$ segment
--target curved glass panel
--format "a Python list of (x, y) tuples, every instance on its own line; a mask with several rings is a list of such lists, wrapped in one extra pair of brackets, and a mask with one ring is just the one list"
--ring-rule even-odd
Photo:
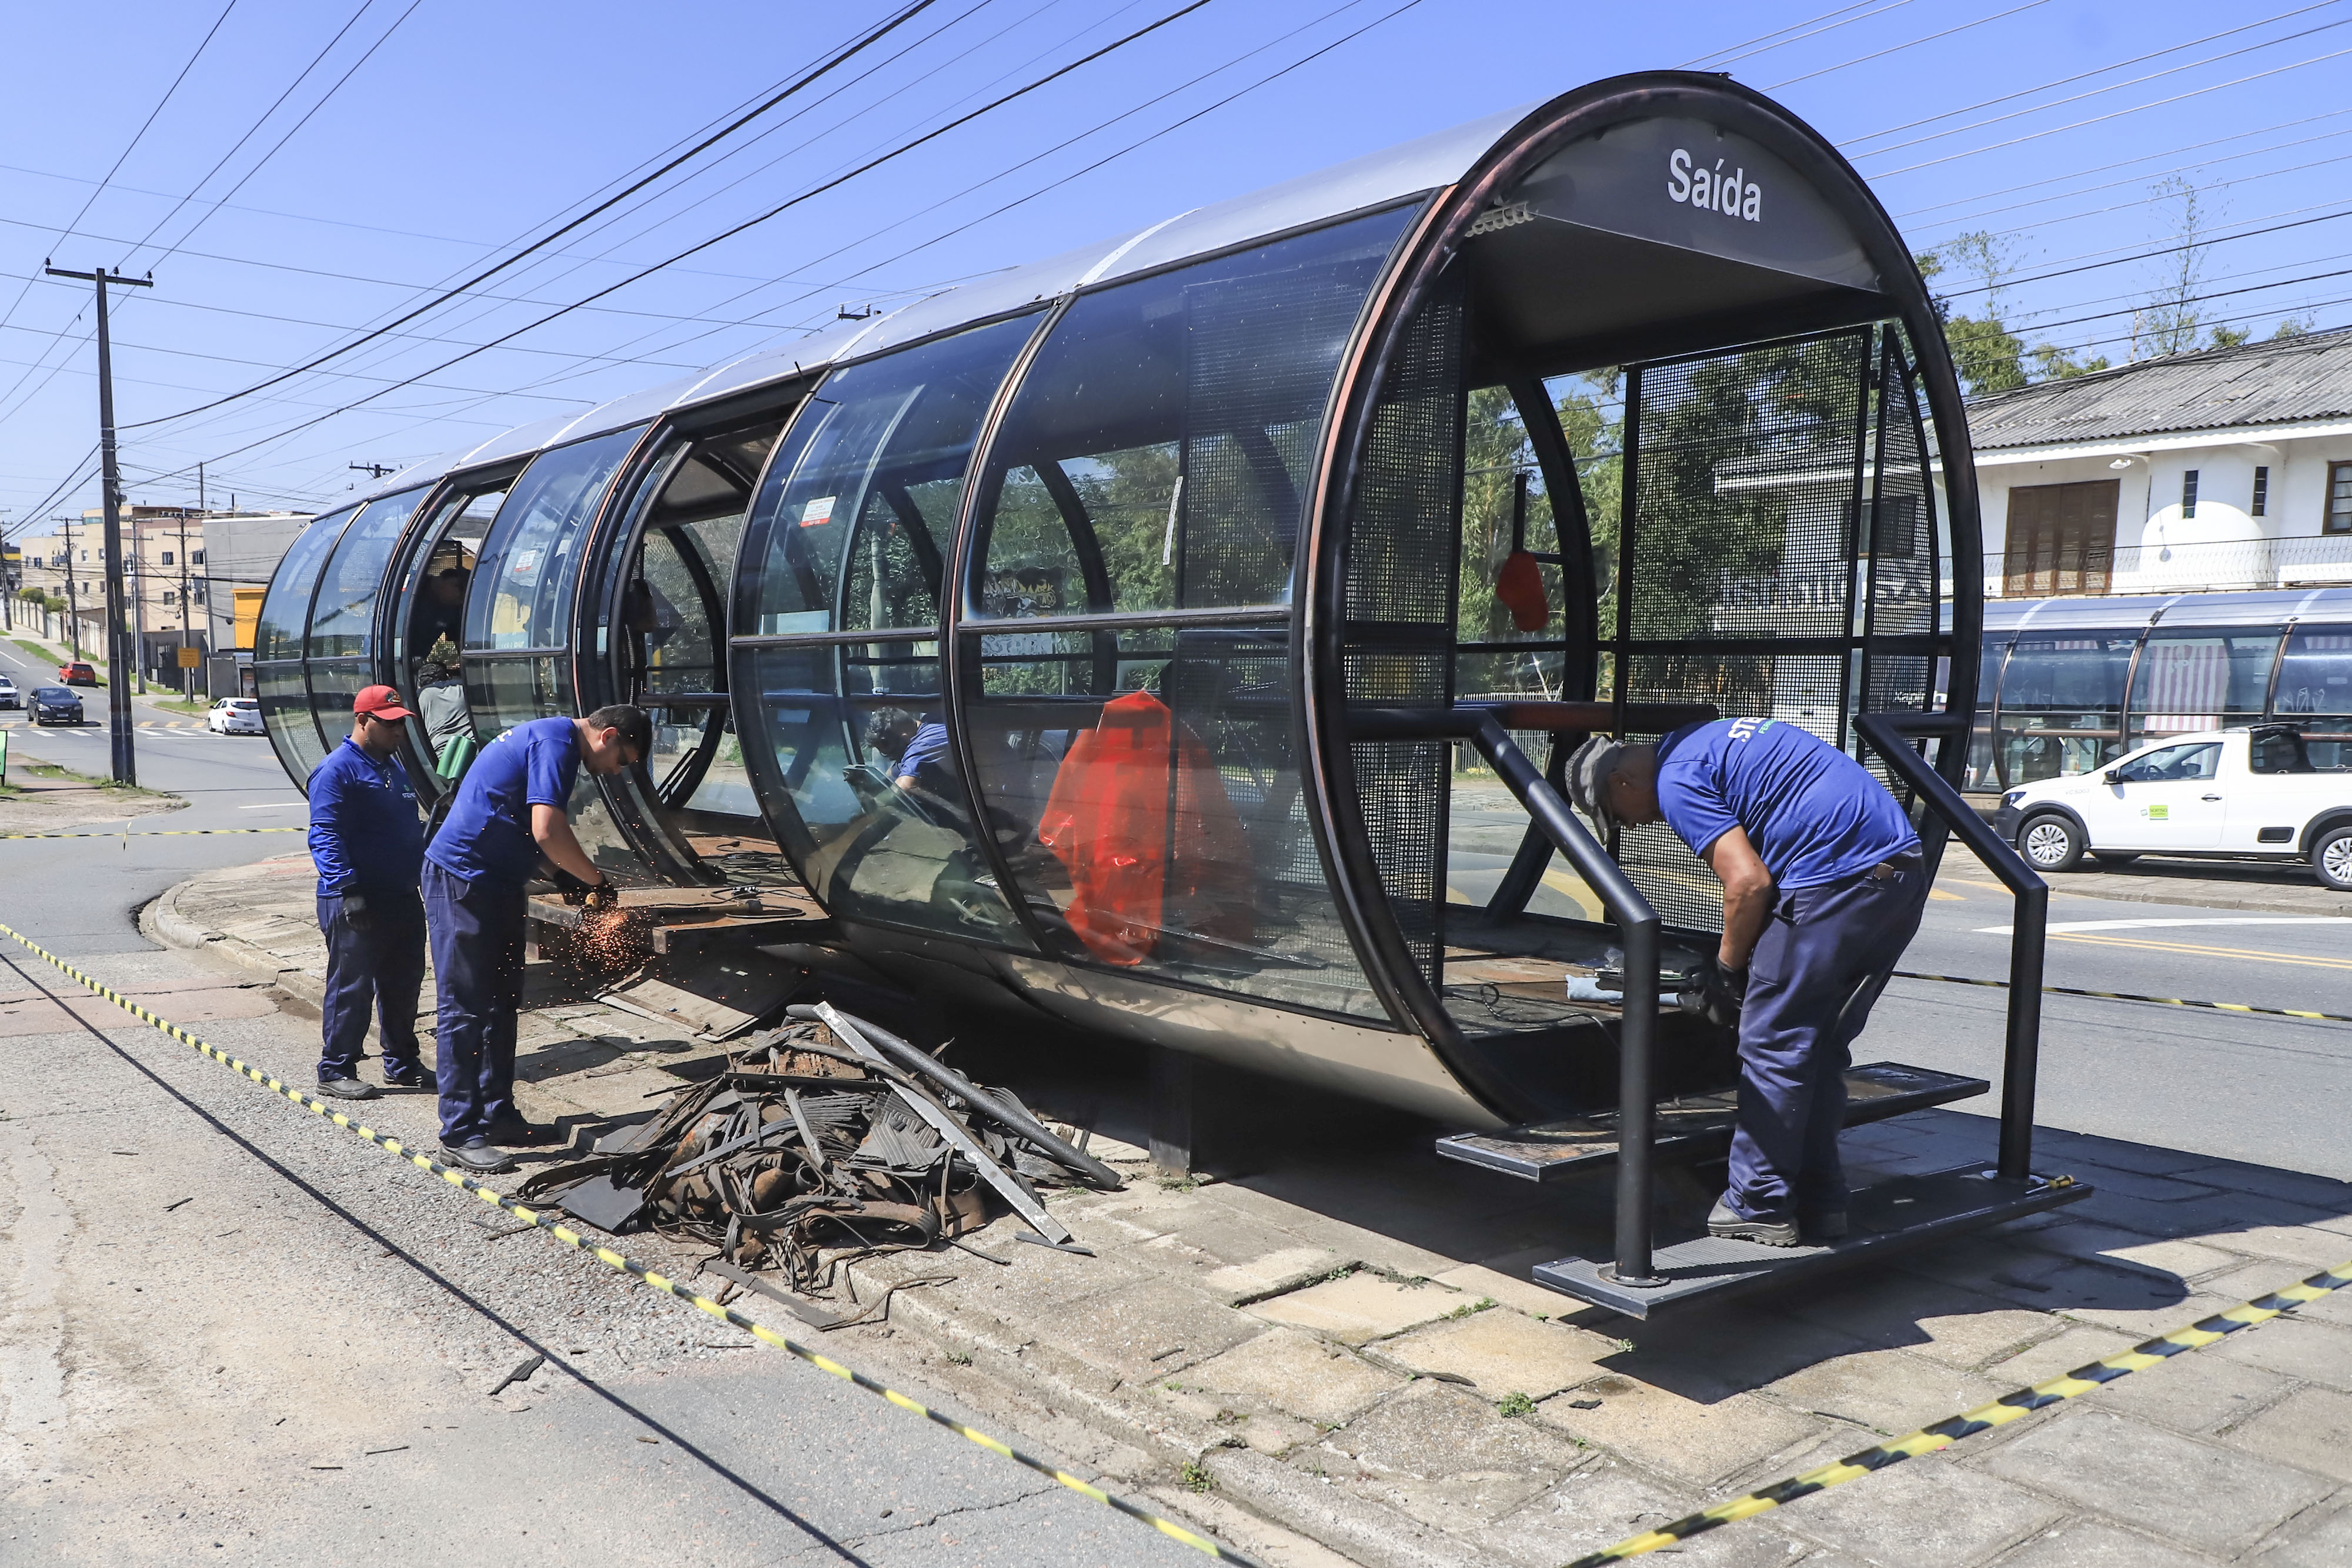
[(310, 705), (321, 741), (330, 754), (350, 734), (353, 722), (352, 703), (361, 689), (376, 682), (372, 664), (356, 658), (324, 662), (311, 662), (306, 666)]
[[(977, 836), (999, 813), (977, 813), (943, 727), (940, 646), (932, 625), (971, 447), (989, 404), (1034, 328), (1034, 318), (994, 324), (844, 370), (826, 381), (805, 406), (776, 456), (747, 526), (737, 629), (754, 637), (806, 636), (808, 641), (738, 649), (732, 689), (738, 717), (751, 728), (740, 749), (757, 795), (810, 888), (834, 914), (1009, 945), (1032, 946), (988, 869)], [(899, 632), (845, 642), (841, 632)]]
[(755, 503), (746, 552), (748, 604), (736, 627), (739, 634), (783, 634), (937, 625), (938, 596), (971, 446), (990, 401), (1033, 329), (1034, 317), (999, 323), (843, 370), (824, 382), (796, 419)]
[(978, 566), (968, 593), (974, 618), (1276, 604), (1287, 601), (1305, 481), (1338, 365), (1371, 283), (1411, 214), (1400, 209), (1081, 297), (1057, 322), (1027, 373), (990, 451), (977, 511)]
[(370, 502), (342, 532), (321, 577), (305, 643), (310, 659), (372, 656), (375, 613), (391, 554), (425, 491), (421, 488)]
[(2129, 744), (2136, 746), (2167, 736), (2250, 723), (2262, 717), (2273, 665), (2280, 651), (2282, 627), (2231, 630), (2159, 627), (2149, 631), (2133, 676)]
[[(2018, 636), (1999, 675), (2000, 727), (1994, 737), (2004, 788), (2091, 769), (2115, 758), (2125, 749), (2122, 727), (2125, 689), (2139, 632), (2134, 629)], [(1995, 650), (1989, 648), (1985, 669), (1993, 672)]]
[(347, 509), (317, 517), (292, 542), (272, 576), (257, 626), (254, 654), (257, 663), (301, 658), (311, 598), (328, 553), (352, 516)]
[(2273, 696), (2276, 716), (2297, 723), (2305, 735), (2309, 759), (2315, 768), (2334, 771), (2352, 769), (2352, 625), (2303, 625), (2294, 628), (2286, 643)]
[(641, 426), (552, 450), (535, 459), (513, 486), (482, 549), (466, 601), (466, 651), (566, 647), (571, 640), (570, 612), (576, 580), (579, 550), (609, 481), (638, 441)]
[(506, 481), (446, 493), (437, 504), (404, 572), (394, 622), (400, 633), (393, 652), (396, 668), (409, 680), (440, 638), (447, 638), (453, 648), (461, 645), (467, 590), (481, 549), (507, 492)]
[(299, 662), (277, 662), (255, 665), (257, 695), (268, 736), (289, 777), (301, 785), (327, 753), (313, 719), (302, 664)]

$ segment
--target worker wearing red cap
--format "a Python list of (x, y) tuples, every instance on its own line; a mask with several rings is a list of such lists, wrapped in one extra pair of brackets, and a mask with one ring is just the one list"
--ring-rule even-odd
[(318, 874), (318, 917), (328, 946), (328, 970), (321, 1007), (323, 1050), (317, 1074), (321, 1093), (346, 1099), (373, 1099), (379, 1092), (357, 1075), (371, 1013), (377, 1017), (385, 1084), (402, 1088), (429, 1088), (435, 1080), (420, 1063), (415, 1018), (425, 962), (425, 924), (418, 890), (425, 841), (414, 789), (396, 756), (404, 723), (413, 716), (389, 685), (371, 685), (356, 694), (351, 736), (309, 777), (309, 846)]

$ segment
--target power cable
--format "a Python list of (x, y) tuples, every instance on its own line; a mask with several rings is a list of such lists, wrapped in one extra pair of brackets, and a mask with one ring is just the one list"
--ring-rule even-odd
[[(730, 238), (901, 156), (1166, 26), (1210, 4), (1212, 0), (1188, 0), (1187, 4), (1101, 47), (932, 131), (918, 136), (843, 174), (793, 197), (764, 213), (736, 225), (593, 295), (517, 329), (492, 342), (482, 344), (408, 380), (419, 381), (571, 312), (583, 305)], [(355, 401), (331, 413), (321, 415), (219, 455), (233, 456), (357, 407), (397, 388), (403, 382)], [(173, 415), (121, 427), (142, 428), (214, 407), (247, 394), (240, 393)]]
[[(226, 200), (240, 192), (341, 89), (403, 26), (423, 0), (412, 0), (409, 5), (361, 56), (242, 176), (222, 199)], [(263, 116), (191, 190), (191, 195), (205, 186), (309, 76), (373, 4), (375, 0), (363, 0), (362, 6)], [(143, 248), (187, 203), (185, 197), (152, 228), (138, 248)], [(181, 244), (191, 238), (216, 211), (217, 207), (200, 214), (181, 237)], [(180, 246), (174, 243), (154, 259), (160, 264), (177, 252)]]
[(1796, 23), (1790, 24), (1737, 44), (1696, 57), (1675, 68), (1695, 69), (1709, 60), (1736, 52), (1844, 14), (1848, 12), (1864, 8), (1872, 0), (1856, 0), (1853, 3)]
[[(161, 419), (177, 419), (242, 398), (317, 367), (425, 314), (504, 271), (664, 175), (842, 65), (938, 1), (911, 1), (755, 107), (605, 201), (478, 273), (465, 282), (347, 344), (241, 391)], [(133, 428), (163, 422), (159, 418), (122, 427)], [(578, 308), (567, 305), (559, 315)]]
[[(2250, 53), (2272, 47), (2283, 43), (2352, 25), (2352, 17), (2345, 17), (2279, 37), (2231, 50), (2094, 89), (2084, 92), (2032, 105), (2006, 113), (1952, 127), (1906, 141), (1894, 143), (1857, 155), (1864, 157), (1878, 157), (1906, 148), (1916, 146), (1969, 131), (1997, 124), (2095, 97)], [(2215, 87), (2209, 87), (2197, 91), (2216, 90)], [(2060, 127), (2055, 130), (2066, 130), (2074, 127)], [(2297, 68), (2291, 66), (2278, 69)], [(2297, 64), (2315, 63), (2308, 60)], [(2318, 58), (2336, 57), (2328, 55)], [(2258, 78), (2250, 76), (2247, 80)], [(2096, 121), (2082, 121), (2085, 124)]]
[(1945, 298), (1954, 298), (2000, 288), (2012, 287), (2111, 267), (2172, 255), (2184, 251), (2287, 230), (2352, 215), (2352, 206), (2315, 216), (2237, 233), (2200, 239), (2179, 245), (2018, 278), (2007, 278), (1997, 284), (1938, 292)]
[(2049, 4), (2051, 0), (2029, 0), (2024, 4), (2005, 11), (1899, 44), (1772, 84), (1762, 90), (1775, 93), (1785, 88), (1937, 40)]
[(1860, 134), (1839, 144), (1843, 147), (1874, 140), (2040, 92), (2072, 84), (2250, 30), (2329, 7), (2338, 0), (2321, 0), (2300, 7), (2071, 76), (2061, 78), (1874, 132)]
[(1871, 178), (1884, 180), (2068, 131), (2170, 104), (2351, 55), (2352, 49), (2336, 51), (2190, 90), (2164, 99), (2038, 131), (1882, 172)]
[(1798, 31), (1792, 36), (1754, 48), (1741, 47), (1744, 52), (1727, 52), (1705, 57), (1714, 61), (1714, 68), (1718, 70), (1745, 59), (1775, 50), (1870, 18), (1909, 4), (1912, 0), (1891, 0), (1891, 3), (1880, 5), (1860, 16), (1814, 27), (1808, 24), (1797, 24), (1797, 27), (1811, 27), (1806, 31)]

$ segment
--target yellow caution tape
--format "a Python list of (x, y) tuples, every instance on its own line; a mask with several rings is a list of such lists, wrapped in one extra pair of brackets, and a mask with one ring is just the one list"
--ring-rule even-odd
[[(2352, 1016), (2314, 1011), (2105, 991), (2045, 985), (2039, 988), (2046, 994), (2147, 1003), (2248, 1014), (2283, 1017), (2318, 1021), (2352, 1022)], [(1947, 983), (1997, 988), (2009, 988), (2010, 981), (1903, 971), (1894, 971), (1891, 977)]]
[(3, 924), (0, 932), (77, 982), (171, 1038), (371, 1143), (508, 1212), (614, 1270), (688, 1304), (806, 1363), (1050, 1479), (1078, 1494), (1147, 1524), (1170, 1538), (1219, 1560), (1255, 1568), (1265, 1566), (1245, 1553), (1219, 1543), (942, 1413), (848, 1366), (790, 1339), (613, 1249), (588, 1239), (547, 1215), (526, 1207), (378, 1132), (352, 1121), (344, 1113), (212, 1046), (193, 1034), (108, 988)]
[(2287, 1287), (2240, 1304), (2052, 1380), (2008, 1394), (1989, 1404), (1746, 1495), (1718, 1504), (1575, 1560), (1568, 1568), (1587, 1568), (1639, 1556), (1946, 1447), (1962, 1438), (2011, 1422), (2262, 1322), (2352, 1284), (2352, 1260)]
[(308, 827), (289, 826), (263, 827), (201, 830), (163, 830), (131, 832), (117, 831), (101, 832), (87, 831), (0, 834), (0, 840), (65, 839), (92, 838), (122, 839), (137, 837), (227, 835), (306, 831)]

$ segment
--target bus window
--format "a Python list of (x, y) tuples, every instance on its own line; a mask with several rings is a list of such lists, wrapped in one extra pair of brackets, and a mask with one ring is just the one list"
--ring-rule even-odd
[(2295, 723), (2305, 736), (2309, 761), (2315, 769), (2338, 771), (2352, 770), (2352, 626), (2298, 625), (2287, 639), (2274, 695), (2274, 716)]
[[(1992, 735), (1993, 702), (2009, 647), (2008, 633), (1987, 633), (1983, 643), (1975, 707), (1975, 720), (1962, 788), (1969, 790), (1994, 790), (2001, 787), (1996, 772)], [(1945, 685), (1947, 661), (1938, 661), (1938, 688)]]
[(2013, 646), (2000, 681), (1997, 744), (2004, 787), (2091, 770), (2121, 754), (2125, 689), (2137, 632), (2127, 631), (2086, 631), (2020, 637)]
[(2215, 729), (2260, 720), (2271, 673), (2279, 650), (2280, 628), (2228, 631), (2186, 628), (2151, 631), (2134, 677), (2130, 717), (2133, 746), (2168, 735)]

